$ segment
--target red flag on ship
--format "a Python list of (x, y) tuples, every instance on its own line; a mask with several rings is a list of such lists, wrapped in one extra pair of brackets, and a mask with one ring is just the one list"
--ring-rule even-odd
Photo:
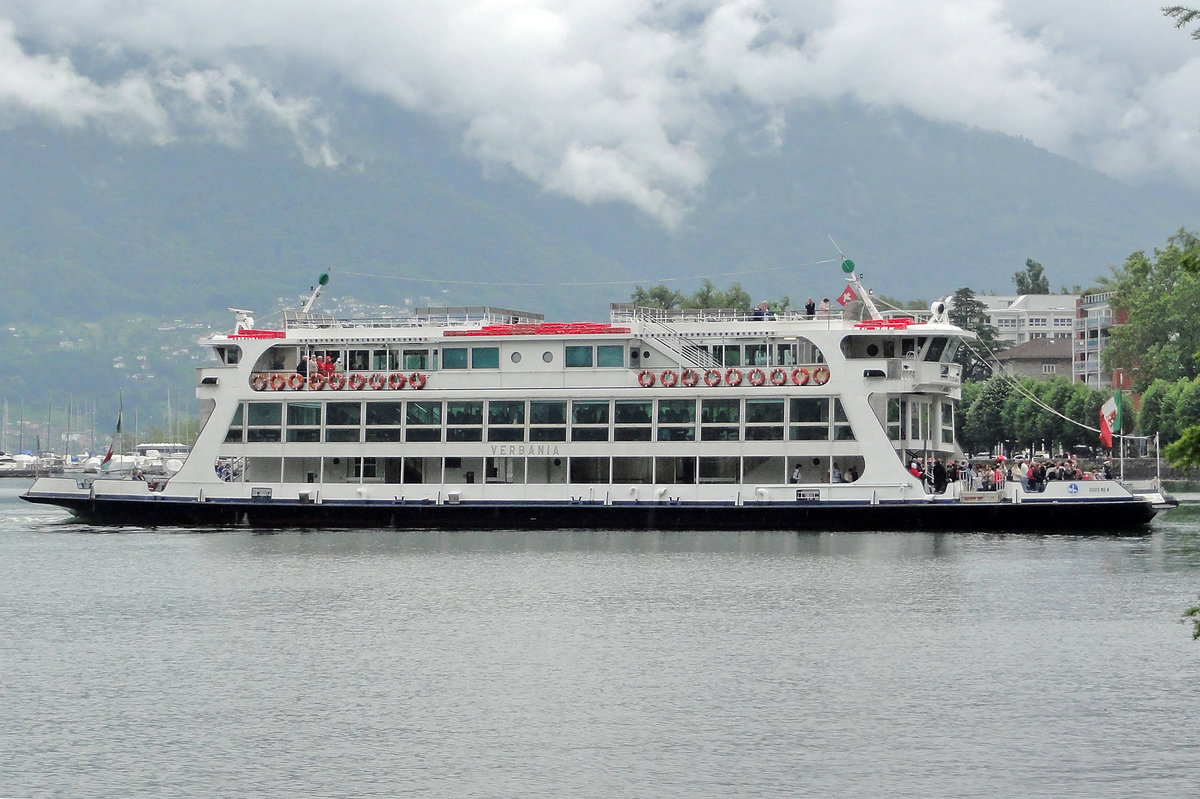
[(858, 299), (858, 295), (853, 290), (851, 286), (847, 285), (844, 291), (838, 296), (837, 301), (843, 306), (852, 301)]

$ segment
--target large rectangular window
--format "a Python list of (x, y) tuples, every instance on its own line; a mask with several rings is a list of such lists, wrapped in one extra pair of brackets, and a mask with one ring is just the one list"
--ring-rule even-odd
[(577, 400), (572, 402), (572, 428), (571, 437), (573, 441), (608, 441), (609, 404), (607, 400), (598, 401), (592, 400), (583, 401)]
[(564, 362), (567, 367), (589, 367), (593, 366), (593, 348), (589, 345), (568, 345), (565, 347)]
[(830, 402), (828, 398), (792, 398), (789, 403), (789, 440), (828, 440), (830, 436)]
[(739, 440), (740, 434), (740, 415), (741, 401), (737, 399), (723, 398), (701, 399), (700, 419), (702, 427), (702, 440), (710, 441), (717, 440)]
[(485, 347), (471, 347), (471, 365), (473, 369), (499, 369), (499, 348), (494, 346), (487, 346)]
[(652, 439), (653, 405), (652, 401), (646, 400), (617, 400), (614, 404), (614, 418), (616, 426), (614, 430), (614, 441), (648, 441)]
[(658, 426), (658, 441), (695, 441), (695, 400), (689, 399), (677, 399), (659, 401)]
[(442, 349), (442, 368), (449, 370), (466, 369), (468, 365), (468, 350), (464, 347), (447, 347)]
[(566, 441), (566, 401), (536, 401), (529, 402), (529, 414), (530, 422), (529, 441)]
[(439, 401), (408, 401), (406, 405), (406, 440), (412, 442), (420, 442), (441, 441), (442, 403)]
[(746, 440), (783, 440), (784, 400), (780, 399), (747, 399), (746, 404)]
[(521, 400), (493, 400), (488, 402), (487, 416), (488, 420), (488, 441), (524, 441), (525, 401)]
[(624, 367), (624, 347), (621, 345), (598, 345), (596, 348), (596, 364), (600, 367)]

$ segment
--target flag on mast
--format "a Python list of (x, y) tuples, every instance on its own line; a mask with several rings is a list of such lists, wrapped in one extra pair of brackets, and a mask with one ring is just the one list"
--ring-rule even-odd
[(123, 395), (122, 395), (119, 406), (118, 418), (116, 424), (114, 435), (107, 452), (101, 462), (101, 470), (106, 471), (109, 469), (111, 461), (114, 455), (114, 447), (116, 439), (120, 436), (122, 426), (123, 404)]
[(1100, 412), (1100, 440), (1105, 448), (1111, 449), (1113, 445), (1113, 434), (1121, 430), (1121, 405), (1118, 395), (1113, 395), (1102, 406)]
[(837, 298), (837, 302), (843, 306), (850, 302), (858, 299), (858, 296), (851, 286), (848, 284), (845, 289)]

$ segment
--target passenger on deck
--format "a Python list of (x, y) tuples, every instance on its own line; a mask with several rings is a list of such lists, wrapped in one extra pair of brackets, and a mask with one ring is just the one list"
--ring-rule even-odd
[(824, 298), (818, 307), (818, 316), (822, 318), (829, 318), (831, 314), (831, 306), (829, 298)]
[(802, 478), (802, 471), (801, 466), (797, 463), (794, 468), (791, 475), (791, 482), (796, 483), (801, 482)]
[(805, 314), (808, 319), (814, 318), (816, 311), (816, 304), (813, 298), (809, 297), (805, 305)]

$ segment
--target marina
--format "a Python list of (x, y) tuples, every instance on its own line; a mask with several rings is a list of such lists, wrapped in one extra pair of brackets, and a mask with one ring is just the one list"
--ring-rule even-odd
[(64, 507), (84, 520), (117, 523), (343, 527), (879, 530), (1039, 528), (1064, 532), (1139, 528), (1176, 503), (1155, 483), (1138, 488), (1116, 479), (1056, 480), (1032, 490), (1020, 481), (930, 483), (910, 464), (963, 462), (964, 454), (954, 438), (962, 371), (954, 356), (974, 337), (947, 321), (945, 303), (935, 302), (927, 312), (881, 313), (848, 260), (840, 309), (815, 311), (667, 310), (614, 303), (607, 322), (548, 323), (540, 314), (492, 307), (423, 308), (404, 319), (339, 319), (313, 311), (320, 285), (300, 310), (285, 310), (281, 329), (258, 329), (249, 311), (235, 309), (235, 329), (205, 339), (220, 363), (197, 370), (202, 430), (181, 468), (156, 480), (97, 480), (67, 476), (40, 478), (23, 498)]

